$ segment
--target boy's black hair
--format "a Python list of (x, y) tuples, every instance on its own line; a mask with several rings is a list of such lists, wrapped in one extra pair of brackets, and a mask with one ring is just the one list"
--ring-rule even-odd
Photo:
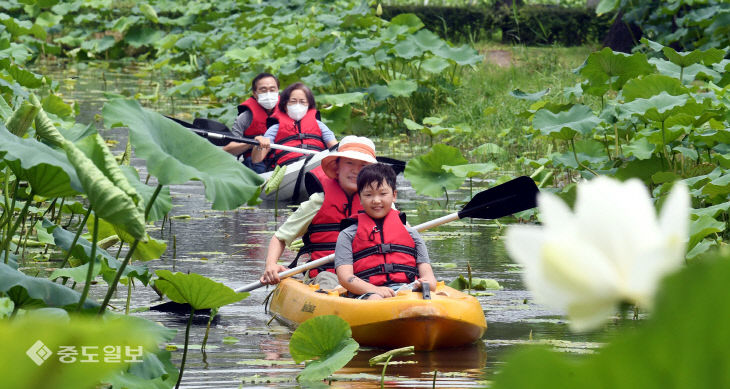
[(388, 164), (380, 163), (376, 163), (363, 167), (360, 171), (357, 177), (357, 186), (358, 194), (370, 185), (375, 184), (375, 189), (379, 188), (385, 184), (391, 188), (394, 192), (396, 189), (396, 174), (392, 167)]
[(274, 75), (269, 73), (263, 72), (264, 73), (259, 73), (252, 81), (251, 86), (251, 90), (255, 92), (256, 91), (257, 83), (260, 80), (266, 78), (272, 78), (276, 81), (277, 89), (281, 87), (280, 86), (279, 79), (275, 76)]

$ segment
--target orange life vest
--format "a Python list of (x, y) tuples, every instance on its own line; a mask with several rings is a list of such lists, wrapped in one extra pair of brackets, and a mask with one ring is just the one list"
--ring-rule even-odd
[[(326, 176), (319, 178), (324, 194), (324, 201), (320, 209), (315, 215), (303, 238), (304, 245), (300, 250), (296, 258), (305, 253), (310, 253), (310, 260), (315, 260), (334, 253), (336, 243), (340, 229), (340, 222), (344, 219), (354, 217), (363, 209), (358, 194), (354, 192), (353, 196), (348, 196), (335, 179)], [(310, 278), (314, 278), (319, 272), (326, 270), (331, 272), (335, 271), (333, 263), (330, 263), (309, 271)]]
[[(279, 128), (274, 143), (282, 145), (320, 151), (324, 150), (326, 146), (322, 137), (322, 133), (316, 118), (318, 114), (317, 109), (310, 109), (300, 121), (296, 122), (283, 112), (277, 112), (273, 117), (278, 120)], [(273, 158), (270, 163), (272, 166), (288, 164), (303, 156), (303, 154), (280, 150), (275, 150)]]
[(415, 243), (406, 228), (398, 210), (391, 209), (384, 219), (381, 227), (375, 221), (364, 212), (357, 215), (357, 231), (352, 243), (353, 257), (353, 269), (354, 275), (376, 286), (394, 283), (405, 283), (412, 282), (418, 274), (417, 268)]

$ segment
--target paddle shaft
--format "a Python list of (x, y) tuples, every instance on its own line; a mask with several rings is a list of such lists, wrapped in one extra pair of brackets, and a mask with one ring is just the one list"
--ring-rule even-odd
[[(322, 258), (321, 258), (282, 272), (278, 274), (281, 279), (290, 277), (291, 276), (329, 263), (334, 260), (335, 254), (331, 254)], [(420, 224), (414, 227), (418, 232), (431, 228), (456, 220), (460, 219), (458, 211), (451, 214)], [(257, 281), (236, 289), (235, 292), (247, 292), (261, 287), (267, 285)]]
[[(249, 144), (257, 146), (261, 144), (257, 141), (252, 139), (235, 137), (207, 131), (190, 128), (188, 128), (197, 134), (203, 137), (213, 139), (217, 139)], [(299, 153), (304, 154), (316, 154), (320, 152), (320, 151), (305, 149), (294, 147), (287, 146), (271, 143), (269, 148), (276, 149), (286, 151)]]

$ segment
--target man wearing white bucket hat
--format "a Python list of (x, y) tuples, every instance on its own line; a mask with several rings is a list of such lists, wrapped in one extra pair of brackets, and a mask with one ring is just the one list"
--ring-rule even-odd
[[(277, 284), (280, 280), (278, 273), (288, 269), (277, 263), (286, 246), (298, 237), (302, 237), (305, 244), (297, 256), (309, 253), (311, 261), (333, 253), (339, 232), (339, 224), (341, 220), (354, 216), (363, 209), (357, 192), (357, 176), (362, 167), (377, 162), (374, 143), (369, 138), (354, 136), (346, 136), (340, 141), (337, 152), (330, 154), (321, 161), (321, 166), (326, 176), (319, 178), (322, 191), (312, 194), (308, 200), (302, 203), (299, 207), (275, 233), (269, 244), (264, 272), (260, 279), (263, 284)], [(307, 275), (308, 282), (319, 284), (321, 289), (333, 289), (339, 284), (333, 266), (330, 265), (310, 270)]]

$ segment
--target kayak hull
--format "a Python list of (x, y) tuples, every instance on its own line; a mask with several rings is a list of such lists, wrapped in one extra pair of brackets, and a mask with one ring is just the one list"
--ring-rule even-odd
[[(271, 201), (290, 202), (288, 201), (300, 202), (306, 200), (309, 196), (306, 190), (304, 180), (304, 174), (320, 166), (322, 159), (330, 153), (328, 149), (311, 156), (311, 158), (303, 158), (286, 166), (286, 170), (285, 175), (279, 187), (277, 196), (277, 190), (267, 194), (261, 191), (260, 198), (265, 201)], [(258, 175), (267, 181), (270, 178), (274, 171), (270, 171)], [(299, 180), (299, 185), (296, 184)]]
[(353, 338), (363, 346), (391, 349), (413, 345), (416, 350), (426, 351), (460, 346), (472, 343), (481, 338), (487, 327), (483, 309), (475, 298), (447, 286), (440, 282), (436, 290), (431, 292), (431, 300), (423, 300), (421, 292), (400, 291), (396, 297), (380, 300), (360, 300), (342, 297), (336, 292), (323, 293), (315, 292), (319, 286), (306, 285), (299, 281), (290, 278), (282, 280), (273, 294), (269, 310), (279, 320), (290, 326), (296, 326), (312, 317), (324, 315), (338, 315), (350, 324)]

